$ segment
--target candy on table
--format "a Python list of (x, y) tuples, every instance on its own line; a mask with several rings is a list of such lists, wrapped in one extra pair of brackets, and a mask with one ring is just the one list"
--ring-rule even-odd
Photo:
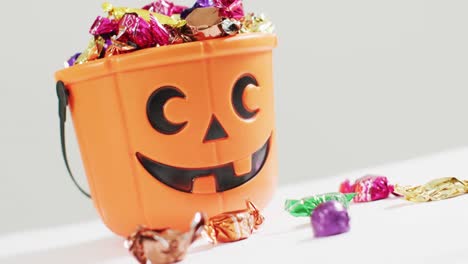
[(454, 177), (447, 177), (433, 180), (423, 185), (417, 186), (405, 186), (395, 185), (395, 193), (404, 196), (407, 200), (415, 202), (420, 202), (437, 201), (441, 200), (455, 197), (464, 194), (468, 193), (468, 181), (464, 180), (460, 180)]
[(317, 206), (324, 202), (331, 201), (337, 201), (343, 204), (347, 208), (351, 200), (355, 197), (355, 193), (351, 193), (345, 194), (337, 192), (328, 193), (311, 196), (302, 198), (298, 200), (288, 199), (285, 202), (284, 209), (292, 215), (295, 216), (310, 216), (311, 214)]
[(388, 183), (388, 179), (384, 176), (367, 175), (360, 178), (355, 181), (354, 184), (350, 184), (350, 180), (346, 180), (342, 183), (340, 185), (339, 191), (342, 193), (356, 193), (356, 196), (354, 198), (354, 202), (368, 202), (388, 198), (390, 194), (394, 192), (394, 187)]
[(227, 212), (211, 217), (207, 222), (205, 226), (205, 230), (209, 240), (213, 243), (222, 242), (232, 242), (241, 240), (250, 237), (254, 230), (258, 229), (260, 225), (264, 222), (264, 218), (259, 211), (251, 201), (246, 201), (247, 209)]
[(196, 213), (189, 231), (185, 233), (175, 230), (167, 228), (165, 229), (151, 229), (144, 227), (139, 227), (137, 231), (126, 239), (126, 245), (128, 249), (141, 264), (146, 264), (148, 261), (153, 264), (161, 264), (174, 263), (184, 259), (189, 247), (196, 239), (200, 237), (202, 231), (205, 223), (205, 216), (201, 213)]
[(311, 223), (315, 237), (324, 237), (344, 233), (350, 231), (350, 224), (349, 226), (350, 219), (347, 210), (343, 204), (337, 201), (329, 201), (320, 204), (312, 213), (311, 218)]

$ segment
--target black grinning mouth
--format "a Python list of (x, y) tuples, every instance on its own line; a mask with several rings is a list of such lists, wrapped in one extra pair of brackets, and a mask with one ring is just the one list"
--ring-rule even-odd
[(216, 181), (216, 192), (223, 192), (237, 187), (247, 182), (256, 176), (265, 164), (269, 151), (270, 137), (264, 145), (258, 150), (252, 154), (251, 165), (251, 171), (242, 175), (237, 176), (234, 171), (233, 162), (226, 164), (210, 168), (194, 169), (179, 168), (160, 163), (152, 160), (140, 153), (135, 154), (142, 165), (155, 179), (174, 189), (184, 192), (191, 193), (193, 189), (193, 183), (196, 178), (213, 175)]

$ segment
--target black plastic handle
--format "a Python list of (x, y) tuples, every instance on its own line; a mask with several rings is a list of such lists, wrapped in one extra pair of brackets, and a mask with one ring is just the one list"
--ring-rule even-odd
[(56, 89), (58, 100), (58, 111), (59, 115), (60, 129), (61, 147), (63, 159), (70, 177), (75, 185), (79, 190), (82, 194), (91, 199), (91, 195), (87, 192), (79, 185), (74, 176), (69, 165), (67, 152), (66, 149), (65, 131), (65, 127), (67, 108), (69, 102), (68, 97), (69, 99), (69, 93), (65, 85), (62, 81), (58, 81), (56, 85)]

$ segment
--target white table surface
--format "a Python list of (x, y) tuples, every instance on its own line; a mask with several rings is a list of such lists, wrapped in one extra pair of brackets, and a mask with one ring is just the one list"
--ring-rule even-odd
[[(187, 257), (182, 263), (341, 263), (468, 263), (468, 195), (462, 196), (444, 201), (418, 204), (395, 198), (364, 204), (352, 204), (349, 210), (351, 221), (351, 231), (345, 234), (320, 239), (314, 238), (310, 225), (309, 218), (294, 218), (282, 211), (284, 199), (293, 198), (337, 190), (340, 181), (346, 178), (354, 179), (365, 174), (377, 174), (386, 175), (392, 183), (409, 184), (422, 184), (434, 178), (452, 176), (468, 180), (468, 148), (449, 151), (380, 167), (363, 169), (329, 178), (301, 183), (280, 188), (275, 198), (264, 212), (267, 221), (257, 233), (249, 239), (240, 242), (212, 246), (200, 239), (191, 248)], [(0, 263), (104, 263), (108, 264), (129, 263), (136, 263), (123, 246), (123, 240), (110, 232), (99, 220), (89, 222), (9, 235), (0, 237)]]

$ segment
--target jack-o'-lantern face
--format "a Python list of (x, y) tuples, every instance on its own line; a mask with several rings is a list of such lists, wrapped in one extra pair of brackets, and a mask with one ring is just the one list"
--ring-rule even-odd
[(240, 186), (254, 178), (262, 169), (268, 157), (273, 126), (273, 115), (271, 107), (272, 93), (271, 88), (263, 87), (253, 74), (245, 73), (238, 77), (233, 84), (227, 83), (222, 87), (211, 87), (209, 93), (199, 87), (179, 87), (168, 85), (156, 88), (148, 98), (146, 106), (146, 115), (151, 127), (159, 137), (164, 138), (165, 143), (172, 142), (177, 158), (173, 160), (169, 159), (161, 160), (141, 151), (136, 153), (138, 160), (148, 173), (158, 181), (176, 190), (188, 193), (206, 193), (223, 192)]

